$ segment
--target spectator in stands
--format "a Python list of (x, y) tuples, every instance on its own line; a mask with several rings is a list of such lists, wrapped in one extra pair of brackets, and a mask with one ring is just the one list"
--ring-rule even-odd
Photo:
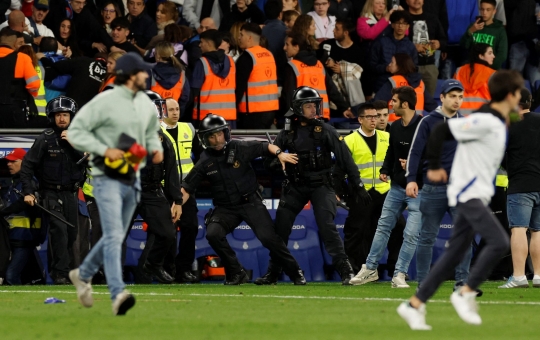
[(437, 60), (438, 54), (434, 53), (438, 50), (445, 50), (447, 42), (447, 38), (446, 34), (437, 18), (433, 15), (424, 11), (423, 6), (425, 0), (407, 0), (408, 8), (413, 24), (409, 36), (415, 45), (418, 52), (418, 71), (422, 76), (422, 78), (430, 95), (433, 96), (436, 89), (439, 71), (437, 66), (438, 64)]
[(411, 18), (408, 12), (402, 11), (394, 11), (390, 18), (392, 25), (392, 32), (381, 36), (373, 43), (371, 51), (370, 66), (374, 69), (376, 76), (374, 90), (378, 91), (391, 75), (389, 68), (394, 55), (398, 53), (408, 54), (412, 58), (414, 65), (418, 65), (418, 53), (413, 43), (405, 35), (411, 23)]
[(481, 18), (479, 18), (471, 25), (461, 39), (460, 44), (467, 49), (470, 49), (472, 44), (477, 43), (484, 43), (493, 47), (493, 51), (495, 54), (495, 59), (493, 63), (492, 68), (496, 70), (500, 69), (502, 65), (507, 59), (508, 45), (506, 30), (500, 21), (494, 18), (496, 11), (496, 0), (481, 0), (480, 13)]
[(105, 77), (99, 90), (99, 92), (103, 92), (107, 86), (112, 86), (116, 77), (116, 73), (114, 71), (116, 65), (116, 61), (123, 55), (126, 53), (124, 52), (112, 52), (108, 54), (107, 63), (107, 72), (106, 77)]
[[(500, 0), (496, 0), (496, 8), (495, 19), (501, 21), (502, 25), (506, 26), (507, 25), (506, 6), (510, 1), (506, 0), (507, 1)], [(479, 4), (479, 8), (482, 0), (478, 0)]]
[(223, 17), (231, 11), (231, 6), (235, 4), (235, 0), (184, 0), (183, 11), (183, 16), (186, 21), (189, 22), (189, 26), (198, 30), (201, 24), (203, 19), (208, 18), (212, 19), (216, 28), (220, 26)]
[(106, 31), (99, 23), (96, 17), (94, 17), (90, 11), (84, 8), (86, 3), (84, 0), (69, 0), (73, 11), (72, 16), (73, 23), (76, 28), (78, 43), (83, 53), (87, 56), (93, 56), (98, 52), (106, 52), (113, 45), (113, 41)]
[(152, 38), (157, 35), (157, 28), (155, 23), (149, 15), (144, 11), (145, 7), (144, 0), (127, 0), (127, 7), (130, 14), (126, 16), (130, 23), (129, 30), (136, 45), (142, 48), (146, 47)]
[(293, 10), (286, 10), (288, 11), (283, 11), (282, 19), (286, 26), (288, 30), (291, 30), (292, 29), (294, 25), (296, 20), (300, 14), (297, 11)]
[(283, 0), (283, 7), (282, 12), (290, 11), (291, 10), (295, 11), (299, 14), (301, 14), (301, 9), (298, 0)]
[(37, 97), (40, 86), (40, 81), (29, 56), (21, 53), (13, 53), (16, 41), (16, 32), (9, 28), (5, 28), (0, 31), (0, 68), (2, 71), (2, 77), (0, 81), (0, 102), (4, 103), (0, 107), (0, 128), (23, 128), (27, 127), (27, 107), (26, 102), (32, 100)]
[(282, 0), (268, 0), (265, 5), (265, 13), (268, 20), (266, 21), (264, 26), (262, 29), (262, 36), (266, 38), (267, 43), (267, 47), (272, 53), (276, 62), (278, 86), (282, 86), (284, 75), (285, 67), (287, 63), (287, 59), (283, 47), (287, 28), (281, 19), (283, 5)]
[(216, 114), (224, 118), (229, 124), (231, 128), (236, 128), (236, 122), (237, 118), (235, 93), (236, 83), (236, 69), (234, 61), (231, 57), (226, 55), (224, 50), (218, 48), (222, 43), (221, 34), (216, 30), (209, 30), (201, 33), (201, 49), (203, 53), (201, 59), (196, 62), (193, 73), (193, 80), (191, 84), (195, 100), (192, 118), (194, 122), (200, 122), (207, 114), (212, 113)]
[[(179, 25), (173, 24), (165, 26), (164, 33), (161, 40), (165, 41), (170, 42), (173, 46), (175, 52), (174, 56), (178, 59), (186, 66), (188, 65), (188, 57), (184, 47), (184, 42), (191, 37), (186, 34), (191, 32), (191, 29), (186, 30), (182, 30)], [(146, 50), (145, 59), (150, 62), (155, 62), (155, 47), (150, 50)]]
[[(532, 96), (527, 89), (521, 89), (520, 111), (521, 121), (510, 126), (507, 149), (507, 168), (509, 180), (508, 193), (508, 216), (511, 233), (511, 250), (513, 266), (513, 273), (506, 283), (498, 288), (528, 288), (529, 284), (525, 270), (526, 263), (529, 252), (534, 270), (533, 287), (540, 287), (540, 223), (539, 202), (538, 198), (540, 193), (540, 158), (538, 152), (540, 145), (538, 137), (540, 130), (540, 116), (536, 113), (530, 112)], [(530, 245), (528, 240), (527, 231), (530, 231)]]
[(352, 19), (352, 15), (353, 7), (351, 0), (329, 0), (329, 6), (328, 13), (336, 17), (336, 20), (341, 20)]
[(316, 53), (306, 40), (305, 36), (296, 32), (289, 32), (286, 37), (284, 49), (290, 61), (286, 67), (284, 83), (280, 99), (280, 111), (283, 115), (289, 111), (294, 92), (300, 87), (304, 86), (308, 86), (317, 90), (323, 99), (323, 110), (322, 115), (325, 120), (330, 120), (330, 111), (329, 102), (332, 101), (337, 107), (338, 117), (354, 118), (354, 116), (350, 110), (349, 104), (345, 100), (332, 81), (331, 76), (327, 74), (321, 62), (317, 60)]
[[(423, 9), (424, 13), (429, 13), (433, 15), (438, 19), (442, 26), (445, 33), (448, 32), (449, 25), (448, 18), (448, 12), (447, 7), (446, 0), (427, 0), (429, 1), (424, 0)], [(401, 0), (400, 2), (404, 9), (408, 10), (409, 6), (407, 4), (407, 0)]]
[(33, 29), (34, 33), (34, 38), (33, 43), (39, 46), (42, 37), (54, 37), (53, 33), (48, 27), (43, 24), (43, 21), (46, 17), (49, 11), (49, 4), (48, 0), (35, 0), (32, 7), (32, 15), (29, 19), (30, 25)]
[(237, 62), (236, 61), (240, 55), (240, 52), (237, 44), (230, 32), (226, 32), (222, 33), (222, 42), (218, 49), (221, 49), (225, 51), (225, 54), (233, 58), (233, 61)]
[(334, 39), (328, 39), (321, 43), (318, 50), (319, 58), (324, 61), (329, 57), (334, 63), (334, 65), (327, 65), (332, 72), (338, 74), (341, 72), (339, 68), (339, 62), (343, 60), (355, 64), (361, 65), (364, 57), (365, 53), (361, 48), (359, 44), (355, 43), (351, 38), (351, 34), (354, 34), (355, 27), (350, 20), (341, 20), (337, 19), (334, 31)]
[[(71, 19), (65, 18), (67, 19), (62, 20), (58, 28), (58, 34), (54, 34), (57, 38), (58, 44), (58, 49), (60, 49), (65, 56), (69, 54), (71, 58), (82, 56), (82, 52), (79, 48), (78, 40), (77, 38), (76, 29)], [(94, 46), (94, 44), (91, 45)]]
[(107, 32), (107, 33), (111, 35), (112, 29), (110, 26), (111, 22), (118, 17), (122, 17), (123, 16), (121, 12), (119, 7), (115, 1), (110, 0), (105, 3), (101, 11), (101, 17), (100, 15), (101, 22), (100, 22), (103, 27)]
[(236, 0), (236, 4), (232, 5), (230, 13), (225, 14), (219, 26), (219, 31), (229, 31), (232, 26), (234, 22), (245, 22), (254, 23), (260, 25), (264, 24), (265, 20), (265, 16), (263, 12), (259, 9), (255, 3), (250, 0)]
[(260, 46), (260, 40), (262, 32), (259, 26), (253, 23), (246, 23), (241, 27), (239, 43), (240, 48), (244, 49), (244, 53), (239, 57), (236, 63), (237, 68), (236, 77), (236, 90), (235, 92), (238, 111), (237, 122), (237, 127), (241, 129), (269, 129), (273, 123), (275, 112), (279, 109), (276, 64), (274, 58), (270, 51)]
[(185, 71), (183, 66), (180, 62), (174, 55), (174, 48), (170, 42), (162, 41), (156, 45), (155, 53), (156, 65), (153, 67), (151, 75), (151, 90), (157, 93), (163, 98), (173, 98), (179, 102), (181, 112), (185, 112), (185, 109), (190, 96), (190, 87), (189, 82), (185, 75)]
[[(44, 75), (43, 73), (43, 77), (46, 102), (48, 102), (53, 99), (62, 95), (65, 95), (67, 88), (71, 79), (71, 75), (61, 75), (51, 80), (45, 82)], [(51, 37), (43, 37), (39, 46), (40, 58), (47, 58), (53, 63), (67, 59), (62, 53), (58, 53), (58, 44), (56, 39)], [(40, 65), (44, 65), (43, 64), (40, 60)]]
[(24, 37), (25, 43), (32, 43), (33, 39), (32, 40), (33, 30), (30, 24), (29, 19), (24, 16), (23, 12), (16, 10), (12, 10), (8, 16), (8, 20), (1, 25), (0, 24), (0, 29), (3, 29), (4, 27), (8, 27), (17, 32), (23, 33)]
[(40, 64), (32, 47), (28, 45), (24, 45), (18, 48), (18, 52), (28, 55), (32, 59), (32, 64), (40, 80), (40, 86), (37, 97), (32, 101), (27, 101), (27, 106), (31, 115), (29, 122), (29, 127), (36, 128), (46, 128), (49, 122), (46, 113), (46, 107), (47, 103), (45, 95), (44, 78), (44, 67)]
[(207, 30), (212, 29), (217, 29), (214, 21), (211, 17), (207, 17), (202, 19), (197, 29), (197, 34), (191, 37), (185, 42), (184, 46), (186, 50), (188, 57), (188, 64), (191, 70), (196, 61), (201, 57), (202, 53), (200, 47), (200, 41), (199, 34)]
[(306, 14), (302, 14), (297, 18), (291, 31), (291, 32), (295, 33), (299, 33), (305, 35), (306, 39), (314, 50), (318, 49), (319, 43), (315, 38), (316, 27), (314, 18), (311, 16)]
[(508, 59), (509, 63), (509, 68), (525, 74), (526, 78), (534, 85), (537, 80), (540, 80), (540, 73), (538, 69), (539, 62), (537, 53), (535, 49), (535, 38), (537, 38), (537, 18), (535, 14), (535, 7), (536, 5), (534, 0), (525, 0), (520, 2), (514, 1), (509, 1), (505, 3), (506, 10), (508, 21), (507, 29), (508, 41), (510, 47)]
[(16, 38), (17, 37), (15, 45), (15, 51), (19, 51), (18, 50), (21, 46), (25, 45), (25, 36), (23, 33), (16, 31), (15, 30), (16, 34)]
[[(446, 53), (441, 53), (441, 59), (444, 61), (441, 72), (441, 79), (447, 79), (452, 78), (457, 67), (462, 66), (467, 57), (467, 52), (460, 45), (460, 40), (467, 30), (468, 25), (472, 22), (476, 21), (476, 17), (479, 13), (478, 6), (478, 0), (446, 0), (446, 6), (448, 10), (448, 18), (451, 18), (448, 25), (448, 44)], [(427, 5), (431, 3), (431, 1), (427, 1)]]
[(388, 102), (381, 100), (375, 100), (372, 104), (375, 108), (378, 115), (379, 115), (379, 119), (377, 121), (376, 129), (379, 130), (389, 132), (389, 129), (390, 125), (388, 124), (389, 120), (389, 115)]
[(137, 46), (137, 47), (142, 55), (146, 55), (147, 51), (153, 49), (158, 42), (164, 40), (164, 29), (169, 25), (176, 25), (176, 21), (178, 20), (178, 12), (174, 3), (169, 1), (166, 1), (160, 4), (159, 3), (156, 13), (156, 22), (158, 31), (157, 35), (153, 37), (147, 45), (148, 46)]
[(129, 38), (131, 33), (130, 28), (131, 25), (126, 17), (120, 17), (115, 19), (111, 23), (111, 28), (112, 30), (111, 35), (114, 45), (110, 50), (113, 52), (117, 51), (132, 52), (140, 53), (138, 48), (127, 39)]
[(315, 38), (320, 42), (325, 41), (323, 40), (334, 38), (333, 30), (334, 30), (336, 19), (336, 17), (328, 14), (329, 4), (329, 0), (314, 0), (314, 11), (309, 12), (306, 14), (312, 16), (315, 22), (316, 29), (315, 32)]
[(489, 102), (491, 98), (488, 88), (488, 81), (495, 72), (491, 67), (496, 57), (493, 52), (493, 48), (487, 44), (479, 43), (472, 45), (470, 54), (469, 63), (457, 69), (454, 78), (461, 82), (464, 88), (464, 98), (466, 98), (461, 108), (461, 112), (466, 115), (471, 113), (480, 107), (484, 104)]

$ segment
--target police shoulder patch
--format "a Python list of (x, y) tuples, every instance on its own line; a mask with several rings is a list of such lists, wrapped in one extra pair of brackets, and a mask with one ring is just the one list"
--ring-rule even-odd
[(240, 166), (240, 162), (237, 160), (236, 160), (233, 165), (233, 168), (239, 168)]
[(315, 126), (314, 129), (315, 132), (321, 132), (322, 130), (322, 126)]

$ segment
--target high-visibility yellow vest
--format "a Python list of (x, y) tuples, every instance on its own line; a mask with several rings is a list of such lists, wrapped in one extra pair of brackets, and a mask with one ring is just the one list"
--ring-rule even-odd
[(508, 176), (506, 170), (502, 169), (504, 168), (499, 168), (497, 172), (496, 179), (496, 186), (499, 187), (507, 188), (508, 186)]
[(367, 191), (374, 187), (376, 191), (383, 194), (390, 190), (390, 183), (379, 180), (380, 170), (384, 161), (389, 145), (389, 133), (383, 131), (375, 130), (377, 138), (376, 151), (374, 155), (359, 131), (357, 131), (345, 137), (344, 139), (352, 155), (352, 157), (358, 168), (361, 179)]
[(85, 181), (82, 188), (83, 193), (88, 196), (93, 197), (93, 189), (92, 180), (93, 178), (91, 174), (91, 168), (87, 168), (87, 172)]
[(161, 128), (165, 136), (167, 136), (173, 145), (177, 163), (179, 176), (182, 182), (194, 166), (191, 156), (192, 149), (193, 131), (189, 123), (178, 123), (178, 136), (176, 142), (173, 138), (167, 131), (166, 124), (162, 122)]
[(45, 91), (44, 80), (45, 73), (43, 68), (40, 63), (35, 69), (40, 80), (40, 88), (39, 88), (37, 97), (34, 100), (38, 111), (38, 115), (47, 117), (46, 112), (46, 106), (47, 104)]

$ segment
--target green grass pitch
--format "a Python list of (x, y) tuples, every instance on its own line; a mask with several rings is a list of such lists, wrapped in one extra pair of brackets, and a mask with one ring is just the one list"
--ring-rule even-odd
[[(261, 287), (250, 284), (228, 287), (220, 284), (166, 285), (147, 285), (127, 286), (137, 298), (136, 306), (123, 317), (113, 317), (107, 286), (94, 286), (94, 307), (87, 309), (77, 303), (74, 286), (40, 286), (0, 287), (0, 339), (150, 339), (154, 340), (169, 339), (345, 339), (352, 340), (383, 339), (536, 339), (540, 330), (540, 288), (498, 290), (499, 281), (483, 284), (484, 296), (478, 299), (483, 323), (480, 327), (468, 325), (460, 320), (449, 301), (453, 282), (445, 283), (427, 306), (427, 323), (433, 326), (433, 330), (425, 332), (411, 331), (395, 311), (400, 302), (412, 295), (416, 286), (413, 282), (411, 289), (392, 289), (387, 281), (359, 286), (342, 286), (338, 283), (311, 283), (306, 286), (294, 286), (289, 283)], [(65, 299), (67, 303), (49, 305), (43, 303), (46, 297)]]

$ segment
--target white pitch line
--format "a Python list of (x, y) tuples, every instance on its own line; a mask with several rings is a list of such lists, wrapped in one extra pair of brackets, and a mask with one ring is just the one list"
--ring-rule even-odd
[[(197, 296), (206, 297), (204, 296), (219, 297), (226, 297), (265, 298), (298, 299), (328, 300), (338, 300), (361, 301), (378, 301), (401, 302), (406, 301), (406, 299), (391, 298), (349, 297), (323, 296), (303, 296), (269, 295), (232, 294), (204, 294), (193, 293), (189, 294), (181, 294), (179, 295)], [(540, 302), (526, 301), (483, 301), (477, 298), (477, 302), (481, 304), (506, 305), (540, 305)], [(429, 300), (429, 302), (440, 303), (450, 303), (450, 300)]]
[[(63, 294), (76, 294), (76, 291), (55, 291), (41, 290), (37, 291), (15, 290), (0, 290), (0, 293), (43, 293), (54, 294), (58, 293)], [(151, 292), (149, 293), (136, 293), (136, 295), (161, 296), (172, 296), (176, 294), (166, 293), (157, 293)], [(107, 292), (95, 292), (95, 291), (91, 294), (102, 295), (108, 295), (111, 293)]]

